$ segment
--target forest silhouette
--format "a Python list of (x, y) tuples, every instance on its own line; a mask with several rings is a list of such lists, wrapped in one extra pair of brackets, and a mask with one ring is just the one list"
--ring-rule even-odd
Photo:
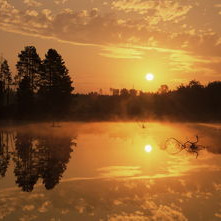
[(56, 120), (58, 121), (63, 120), (87, 120), (89, 121), (94, 120), (98, 121), (107, 120), (163, 120), (186, 121), (221, 121), (221, 81), (210, 82), (206, 85), (202, 85), (199, 81), (193, 80), (185, 85), (181, 84), (175, 89), (171, 91), (167, 85), (162, 85), (157, 92), (153, 93), (124, 88), (120, 89), (110, 88), (111, 95), (103, 95), (101, 90), (99, 92), (91, 92), (87, 94), (78, 94), (74, 93), (74, 87), (69, 72), (61, 55), (54, 49), (49, 49), (42, 61), (34, 46), (26, 46), (18, 55), (18, 61), (16, 65), (17, 70), (17, 74), (13, 77), (6, 59), (2, 59), (0, 69), (0, 120), (29, 120), (33, 121)]
[(70, 155), (76, 143), (72, 141), (72, 137), (44, 136), (36, 136), (29, 134), (18, 132), (16, 134), (11, 132), (1, 131), (0, 134), (0, 178), (6, 176), (7, 170), (11, 161), (13, 162), (14, 168), (14, 174), (16, 178), (15, 182), (23, 191), (27, 192), (31, 192), (34, 188), (35, 184), (36, 184), (40, 178), (46, 189), (53, 189), (60, 181), (70, 159)]

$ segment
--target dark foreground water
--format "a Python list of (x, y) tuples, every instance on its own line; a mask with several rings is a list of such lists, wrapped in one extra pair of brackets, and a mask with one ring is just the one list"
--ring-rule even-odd
[[(0, 128), (0, 220), (38, 220), (42, 221), (73, 220), (79, 221), (84, 220), (108, 220), (112, 221), (143, 220), (163, 221), (180, 220), (202, 220), (209, 221), (221, 219), (221, 124), (177, 124), (134, 122), (132, 123), (62, 123), (57, 127), (53, 127), (49, 124), (39, 124), (4, 128)], [(187, 148), (176, 154), (172, 150), (180, 147), (174, 143), (167, 144), (167, 139), (172, 137), (183, 143), (188, 140), (192, 142), (196, 140), (196, 135), (200, 136), (197, 144), (204, 145), (205, 149), (192, 152)]]

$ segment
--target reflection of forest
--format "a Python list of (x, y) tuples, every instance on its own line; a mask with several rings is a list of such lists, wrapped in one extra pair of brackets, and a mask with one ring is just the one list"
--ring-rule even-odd
[(50, 189), (54, 188), (56, 184), (58, 184), (66, 168), (70, 158), (70, 154), (73, 150), (72, 151), (72, 146), (77, 144), (73, 142), (71, 137), (43, 136), (34, 136), (29, 134), (21, 133), (17, 133), (16, 136), (12, 133), (6, 132), (0, 132), (0, 176), (4, 177), (8, 168), (10, 159), (11, 157), (15, 165), (14, 172), (16, 179), (16, 184), (21, 187), (23, 191), (29, 192), (33, 190), (34, 186), (40, 178), (42, 179), (46, 189)]
[(8, 142), (9, 144), (9, 134), (7, 133), (6, 132), (5, 137), (3, 132), (0, 132), (0, 176), (3, 177), (6, 175), (6, 172), (9, 164), (10, 156)]

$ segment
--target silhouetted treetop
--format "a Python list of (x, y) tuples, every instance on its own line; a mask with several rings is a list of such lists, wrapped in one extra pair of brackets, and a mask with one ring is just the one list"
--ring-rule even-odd
[(120, 90), (120, 95), (123, 96), (128, 96), (129, 94), (129, 93), (128, 89), (124, 88)]
[(191, 80), (188, 85), (190, 88), (195, 88), (195, 89), (199, 88), (203, 88), (203, 86), (200, 82), (195, 80)]
[(163, 85), (162, 84), (158, 90), (158, 93), (163, 94), (165, 94), (169, 92), (169, 88), (168, 85), (164, 84)]
[(71, 94), (73, 90), (71, 78), (70, 78), (68, 69), (66, 68), (65, 63), (62, 58), (60, 54), (54, 49), (49, 49), (42, 63), (41, 81), (40, 82), (39, 97), (42, 102), (42, 105), (48, 108), (54, 112), (60, 112), (64, 111), (67, 107), (69, 103), (71, 98)]
[(41, 90), (45, 90), (44, 92), (46, 93), (50, 91), (52, 93), (67, 94), (71, 94), (74, 88), (71, 86), (72, 82), (70, 76), (69, 77), (69, 72), (65, 65), (65, 63), (62, 58), (61, 55), (59, 55), (55, 49), (49, 49), (47, 55), (46, 53), (45, 58), (43, 61), (41, 77)]
[(3, 60), (2, 64), (1, 62), (0, 73), (0, 81), (2, 81), (4, 85), (4, 89), (6, 89), (8, 85), (12, 82), (12, 78), (11, 73), (7, 60)]
[(6, 104), (7, 105), (9, 104), (9, 100), (10, 86), (12, 82), (12, 77), (11, 73), (7, 60), (4, 59), (0, 65), (0, 107)]

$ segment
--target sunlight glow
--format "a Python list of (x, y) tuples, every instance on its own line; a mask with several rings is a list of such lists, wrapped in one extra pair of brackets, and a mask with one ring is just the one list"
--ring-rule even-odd
[(147, 75), (146, 73), (146, 80), (151, 81), (154, 79), (154, 75), (152, 73), (148, 73)]
[(153, 148), (152, 147), (151, 145), (146, 145), (145, 147), (145, 151), (149, 153), (151, 152)]

